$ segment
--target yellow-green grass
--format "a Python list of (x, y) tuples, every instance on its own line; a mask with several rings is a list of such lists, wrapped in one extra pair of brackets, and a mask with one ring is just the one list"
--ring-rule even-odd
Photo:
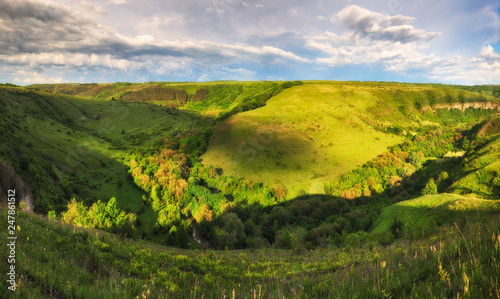
[(284, 184), (289, 190), (289, 197), (295, 197), (301, 189), (309, 193), (324, 193), (323, 184), (360, 165), (387, 150), (387, 147), (401, 142), (402, 138), (377, 131), (362, 120), (367, 114), (367, 109), (374, 107), (378, 101), (371, 93), (357, 87), (310, 83), (287, 89), (269, 100), (265, 107), (238, 114), (217, 125), (207, 151), (202, 157), (204, 163), (222, 168), (225, 173), (257, 181), (262, 181), (267, 185)]
[(201, 83), (197, 82), (158, 82), (136, 83), (110, 83), (88, 84), (36, 84), (28, 86), (34, 89), (46, 90), (52, 92), (75, 95), (90, 99), (105, 99), (109, 100), (113, 98), (118, 99), (126, 93), (140, 91), (148, 87), (159, 85), (168, 88), (172, 88), (184, 90), (191, 95), (195, 94), (198, 89), (205, 88), (209, 88), (216, 85), (247, 85), (257, 83), (257, 81), (215, 81), (211, 82), (205, 82)]
[(500, 200), (490, 200), (467, 197), (455, 194), (444, 194), (429, 195), (405, 201), (400, 202), (385, 208), (371, 233), (374, 237), (388, 230), (396, 217), (400, 221), (404, 224), (403, 228), (408, 235), (415, 237), (420, 237), (429, 235), (436, 232), (438, 227), (443, 225), (456, 223), (462, 224), (467, 220), (471, 222), (476, 221), (478, 217), (482, 218), (487, 215), (496, 214), (500, 211)]
[(482, 137), (485, 143), (474, 151), (469, 151), (465, 156), (464, 163), (464, 169), (462, 174), (451, 186), (450, 191), (454, 193), (466, 195), (470, 197), (475, 197), (493, 199), (498, 199), (500, 196), (500, 134), (497, 133), (489, 136)]

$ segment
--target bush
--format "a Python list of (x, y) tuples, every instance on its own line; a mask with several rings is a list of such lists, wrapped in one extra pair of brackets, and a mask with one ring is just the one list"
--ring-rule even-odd
[(433, 178), (431, 178), (427, 183), (423, 190), (422, 191), (422, 195), (429, 195), (438, 194), (437, 186), (435, 183)]
[(393, 234), (389, 231), (386, 231), (377, 236), (377, 239), (381, 246), (387, 246), (393, 243), (395, 239)]
[(357, 231), (359, 232), (348, 234), (346, 237), (344, 241), (344, 245), (350, 247), (358, 247), (365, 241), (368, 236), (368, 233), (363, 231)]
[(292, 245), (291, 241), (291, 237), (289, 232), (288, 231), (288, 230), (283, 228), (283, 229), (278, 230), (275, 235), (275, 246), (279, 248), (290, 249)]
[(216, 227), (215, 230), (217, 245), (219, 249), (223, 249), (227, 248), (233, 250), (238, 242), (238, 238), (242, 236), (244, 228), (243, 224), (236, 213), (227, 213), (221, 217), (221, 222), (225, 225), (221, 228)]
[(403, 222), (396, 217), (395, 217), (389, 228), (390, 231), (394, 237), (394, 238), (398, 239), (402, 234), (404, 226)]

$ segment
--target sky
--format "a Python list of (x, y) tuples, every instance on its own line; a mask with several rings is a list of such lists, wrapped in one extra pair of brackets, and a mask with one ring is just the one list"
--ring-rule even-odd
[(59, 83), (179, 81), (252, 80), (348, 80), (371, 81), (429, 82), (469, 85), (500, 83), (500, 0), (382, 0), (347, 0), (343, 1), (323, 0), (121, 0), (0, 0), (0, 82), (21, 85), (40, 83)]

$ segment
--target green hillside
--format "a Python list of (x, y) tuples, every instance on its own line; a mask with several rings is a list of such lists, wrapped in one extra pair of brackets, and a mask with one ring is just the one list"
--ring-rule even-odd
[[(312, 81), (289, 89), (270, 99), (264, 107), (236, 115), (216, 126), (207, 151), (202, 157), (204, 164), (222, 168), (225, 173), (253, 180), (263, 180), (268, 186), (283, 185), (288, 189), (289, 199), (304, 193), (317, 194), (324, 194), (326, 182), (339, 178), (340, 175), (361, 165), (386, 151), (388, 147), (402, 142), (404, 135), (411, 136), (424, 126), (435, 123), (446, 125), (453, 119), (454, 115), (435, 115), (422, 108), (440, 103), (448, 103), (484, 100), (499, 101), (493, 98), (444, 86), (408, 84), (339, 82), (320, 82)], [(460, 120), (464, 122), (476, 120), (472, 118)]]
[(500, 201), (496, 200), (488, 200), (443, 193), (436, 195), (429, 195), (401, 202), (385, 208), (374, 227), (371, 233), (375, 236), (384, 232), (389, 231), (396, 221), (400, 221), (402, 226), (401, 235), (405, 234), (405, 237), (417, 238), (437, 233), (443, 226), (452, 225), (457, 222), (461, 227), (466, 221), (479, 221), (478, 217), (489, 217), (496, 215), (500, 212)]
[[(217, 125), (207, 151), (202, 157), (204, 163), (222, 168), (226, 173), (254, 180), (261, 180), (270, 186), (283, 185), (288, 189), (291, 197), (297, 196), (300, 190), (304, 190), (308, 193), (324, 193), (324, 182), (335, 179), (341, 174), (385, 151), (388, 147), (400, 142), (402, 138), (377, 131), (371, 126), (363, 122), (363, 115), (377, 104), (377, 99), (369, 93), (362, 90), (343, 90), (331, 85), (321, 84), (308, 84), (291, 88), (268, 101), (265, 107), (239, 114)], [(343, 92), (350, 92), (350, 96), (343, 96)]]
[[(21, 177), (34, 197), (34, 211), (46, 213), (51, 210), (63, 211), (70, 198), (76, 197), (89, 203), (116, 197), (121, 208), (137, 212), (141, 206), (143, 197), (146, 193), (133, 184), (124, 161), (126, 154), (131, 147), (139, 145), (147, 148), (163, 136), (167, 136), (171, 130), (181, 130), (189, 127), (196, 115), (185, 112), (179, 112), (174, 115), (164, 110), (143, 104), (114, 101), (95, 101), (69, 96), (30, 91), (24, 88), (1, 88), (0, 93), (2, 116), (0, 124), (2, 128), (0, 151), (2, 159), (9, 165), (3, 168), (8, 174), (10, 169)], [(140, 217), (146, 224), (152, 221)], [(153, 222), (148, 229), (152, 229)]]

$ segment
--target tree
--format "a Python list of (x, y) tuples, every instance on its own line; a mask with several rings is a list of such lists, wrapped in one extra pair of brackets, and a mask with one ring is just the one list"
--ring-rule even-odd
[(117, 218), (120, 213), (120, 211), (117, 206), (115, 197), (112, 197), (108, 202), (106, 206), (105, 211), (108, 217), (114, 220), (115, 219)]
[(409, 157), (409, 162), (414, 165), (418, 169), (422, 167), (423, 162), (423, 158), (416, 152), (412, 152)]
[(464, 104), (466, 101), (465, 97), (462, 91), (458, 96), (458, 99), (460, 103)]
[(435, 183), (433, 178), (431, 178), (427, 183), (423, 190), (422, 191), (422, 195), (429, 195), (438, 194), (437, 186)]
[(229, 249), (233, 249), (238, 241), (238, 237), (240, 237), (243, 233), (244, 226), (237, 214), (233, 213), (229, 213), (221, 216), (221, 222), (225, 224), (222, 229), (216, 228), (216, 235), (218, 247), (219, 249), (223, 249), (227, 247)]
[(389, 229), (394, 237), (394, 238), (398, 239), (402, 234), (404, 226), (404, 223), (396, 217), (395, 217), (389, 228)]

